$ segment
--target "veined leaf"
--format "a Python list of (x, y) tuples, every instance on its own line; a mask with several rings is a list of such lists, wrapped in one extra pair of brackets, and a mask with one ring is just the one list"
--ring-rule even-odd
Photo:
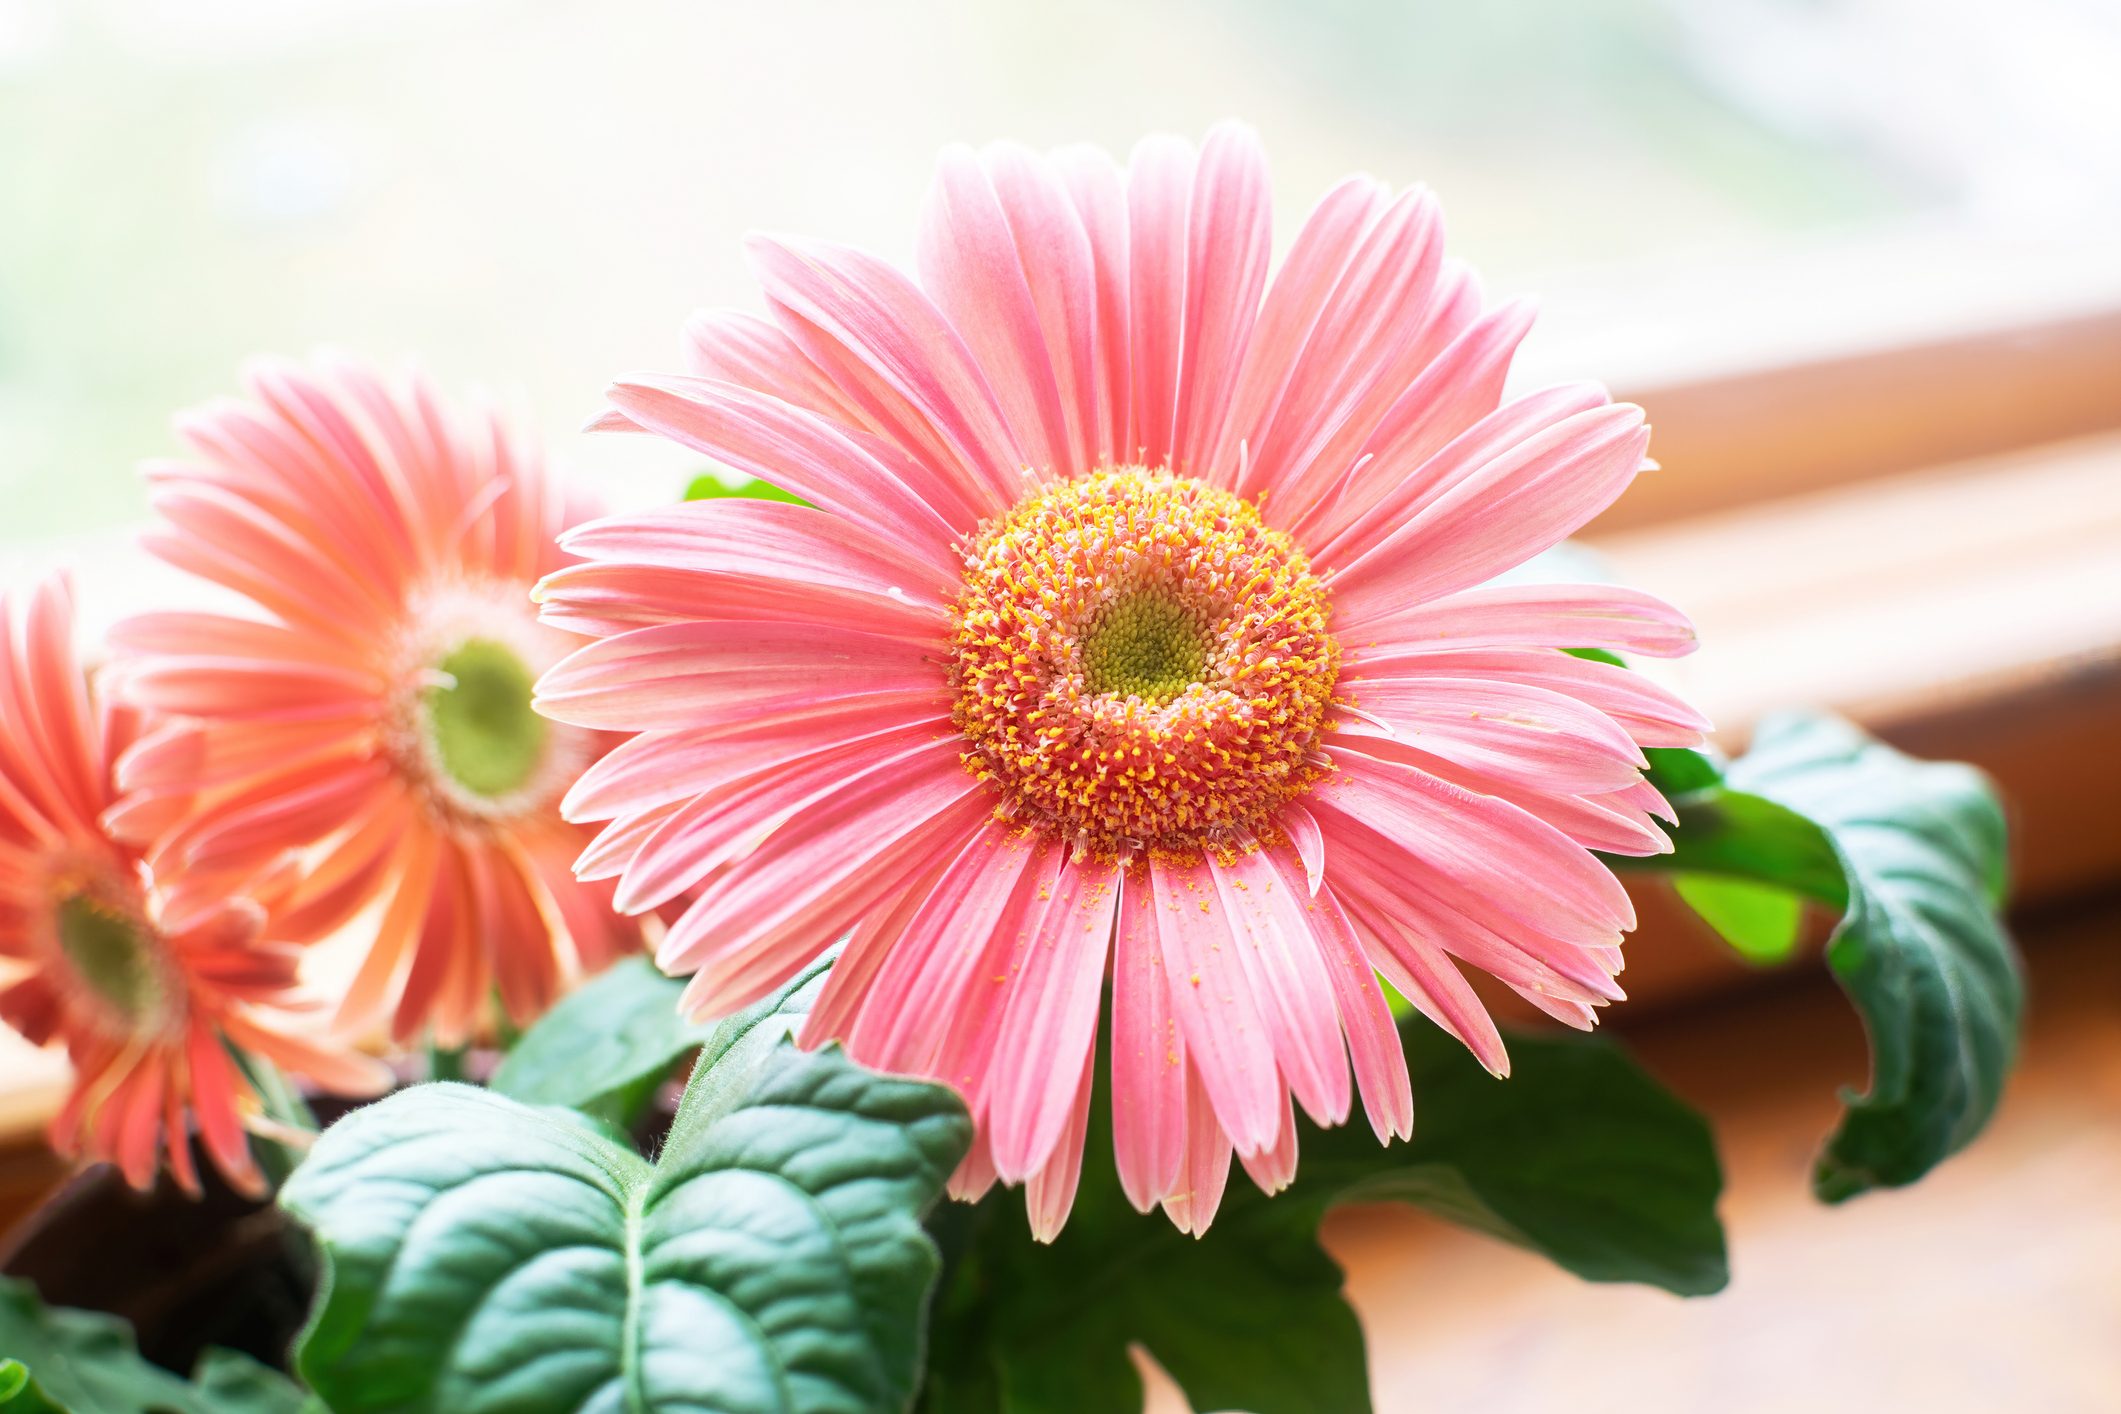
[(1801, 875), (1779, 881), (1843, 910), (1827, 949), (1828, 964), (1864, 1020), (1871, 1051), (1870, 1089), (1848, 1097), (1846, 1115), (1814, 1168), (1814, 1187), (1821, 1197), (1836, 1202), (1872, 1188), (1910, 1183), (1975, 1137), (1992, 1114), (2015, 1055), (2022, 1018), (2021, 966), (1999, 916), (2007, 869), (2007, 831), (2000, 803), (1986, 778), (1967, 765), (1916, 761), (1863, 735), (1844, 721), (1821, 715), (1792, 715), (1762, 724), (1750, 752), (1729, 769), (1730, 785), (1810, 820), (1828, 843), (1842, 878), (1838, 889), (1822, 890)]
[(1681, 816), (1670, 856), (1609, 860), (1618, 869), (1670, 871), (1679, 876), (1679, 892), (1742, 950), (1770, 960), (1789, 954), (1797, 895), (1840, 914), (1826, 951), (1829, 966), (1861, 1016), (1870, 1042), (1872, 1074), (1868, 1092), (1846, 1095), (1847, 1110), (1814, 1169), (1814, 1189), (1828, 1202), (1915, 1180), (1974, 1138), (1991, 1116), (2015, 1055), (2024, 1002), (2021, 968), (2000, 916), (2007, 869), (2007, 832), (2000, 803), (1987, 779), (1968, 765), (1915, 761), (1825, 714), (1787, 714), (1761, 723), (1750, 751), (1724, 770), (1723, 783), (1675, 797)]
[(720, 1027), (705, 1042), (680, 1122), (654, 1164), (579, 1116), (458, 1085), (417, 1086), (329, 1128), (282, 1194), (282, 1203), (314, 1229), (329, 1276), (297, 1352), (298, 1368), (337, 1414), (540, 1414), (544, 1411), (883, 1411), (905, 1407), (919, 1378), (925, 1305), (939, 1260), (919, 1221), (971, 1140), (965, 1112), (947, 1089), (868, 1073), (834, 1051), (806, 1054), (780, 1044), (792, 998), (787, 993)]

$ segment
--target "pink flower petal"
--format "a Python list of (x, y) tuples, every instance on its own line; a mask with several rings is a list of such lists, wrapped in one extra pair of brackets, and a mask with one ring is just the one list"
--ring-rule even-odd
[(1142, 140), (1130, 158), (1126, 196), (1129, 221), (1129, 307), (1131, 312), (1132, 444), (1127, 450), (1149, 466), (1166, 465), (1176, 452), (1175, 421), (1180, 377), (1186, 297), (1188, 211), (1196, 158), (1190, 146), (1179, 139), (1159, 136)]
[(1432, 754), (1356, 721), (1344, 722), (1334, 741), (1335, 752), (1354, 752), (1419, 769), (1475, 793), (1502, 798), (1545, 820), (1584, 848), (1607, 853), (1642, 855), (1669, 852), (1672, 843), (1632, 799), (1633, 788), (1581, 796), (1540, 789), (1537, 783), (1491, 775)]
[(1136, 1209), (1145, 1213), (1177, 1188), (1187, 1145), (1185, 1039), (1174, 1008), (1148, 864), (1138, 863), (1125, 872), (1118, 911), (1113, 972), (1111, 1063), (1115, 1158), (1122, 1189)]
[[(1579, 383), (1538, 390), (1488, 413), (1417, 464), (1396, 463), (1380, 499), (1333, 538), (1312, 545), (1312, 560), (1322, 567), (1345, 566), (1372, 552), (1455, 487), (1480, 476), (1492, 463), (1576, 415), (1610, 406), (1605, 390), (1597, 384)], [(1368, 469), (1351, 468), (1352, 475)]]
[[(1020, 947), (1023, 915), (1050, 883), (1057, 852), (1042, 838), (1025, 839), (1008, 823), (989, 819), (967, 837), (880, 968), (869, 1001), (854, 1022), (848, 1038), (848, 1053), (863, 1063), (881, 1069), (930, 1074), (966, 1089), (984, 1080), (942, 1059), (946, 1049), (957, 1051), (954, 1061), (977, 1049), (969, 1033), (1000, 1022), (1000, 1007), (955, 1005), (971, 996), (987, 997), (999, 990)], [(955, 1048), (947, 1045), (953, 1029), (960, 1031)]]
[(728, 1013), (773, 990), (816, 954), (820, 940), (836, 936), (919, 874), (931, 851), (965, 838), (991, 814), (991, 804), (976, 781), (953, 760), (935, 763), (926, 775), (895, 771), (867, 777), (773, 832), (738, 870), (713, 879), (665, 937), (657, 960), (670, 970), (698, 967), (683, 1003), (695, 1015)]
[(1374, 614), (1378, 608), (1428, 600), (1477, 585), (1559, 543), (1611, 503), (1637, 475), (1649, 437), (1638, 407), (1613, 405), (1581, 413), (1536, 433), (1445, 490), (1373, 550), (1353, 559), (1334, 559), (1336, 605), (1352, 622)]
[(1150, 869), (1157, 919), (1173, 1001), (1187, 1045), (1222, 1126), (1237, 1149), (1253, 1153), (1274, 1141), (1283, 1084), (1276, 1066), (1271, 1038), (1237, 951), (1241, 945), (1235, 921), (1225, 909), (1207, 864), (1152, 857)]
[(984, 374), (942, 312), (904, 274), (860, 251), (824, 242), (792, 243), (755, 235), (747, 245), (776, 319), (802, 350), (883, 433), (913, 460), (960, 484), (986, 514), (1004, 510), (1022, 494), (1024, 456), (1009, 433), (1005, 417)]
[(1293, 1107), (1285, 1095), (1283, 1102), (1281, 1123), (1274, 1144), (1252, 1155), (1238, 1155), (1247, 1174), (1261, 1191), (1270, 1197), (1286, 1189), (1295, 1177), (1298, 1161), (1298, 1138)]
[(1406, 387), (1372, 431), (1367, 442), (1331, 490), (1298, 507), (1290, 528), (1308, 544), (1327, 545), (1374, 510), (1380, 529), (1396, 523), (1422, 498), (1426, 483), (1417, 473), (1450, 443), (1497, 410), (1514, 353), (1531, 326), (1534, 311), (1528, 300), (1506, 304), (1468, 324)]
[(1080, 1077), (1074, 1087), (1074, 1098), (1066, 1111), (1066, 1124), (1051, 1150), (1051, 1157), (1027, 1184), (1027, 1212), (1034, 1240), (1045, 1244), (1055, 1240), (1066, 1223), (1077, 1193), (1088, 1125), (1088, 1113), (1094, 1082), (1094, 1067), (1096, 1009), (1091, 1009), (1092, 1043), (1085, 1047)]
[(1299, 802), (1291, 801), (1276, 812), (1275, 823), (1287, 836), (1302, 865), (1308, 894), (1317, 896), (1324, 878), (1325, 860), (1323, 836), (1315, 819)]
[[(1312, 930), (1325, 959), (1341, 1027), (1345, 1032), (1357, 1084), (1370, 1122), (1381, 1143), (1411, 1134), (1413, 1104), (1409, 1074), (1397, 1027), (1372, 966), (1333, 889), (1321, 889), (1309, 907)], [(1289, 888), (1305, 881), (1304, 864), (1285, 848), (1270, 852), (1270, 859)]]
[(1457, 902), (1461, 897), (1544, 935), (1586, 943), (1608, 943), (1636, 923), (1631, 902), (1611, 871), (1558, 830), (1506, 801), (1465, 791), (1427, 773), (1352, 752), (1335, 760), (1339, 769), (1307, 802), (1333, 844), (1337, 818), (1353, 819), (1406, 855), (1410, 870)]
[(1378, 605), (1366, 618), (1337, 611), (1335, 626), (1345, 642), (1364, 645), (1363, 652), (1384, 652), (1403, 648), (1578, 647), (1659, 657), (1683, 657), (1698, 646), (1694, 630), (1686, 618), (1654, 596), (1618, 586), (1518, 584), (1470, 590), (1424, 604)]
[(1293, 508), (1321, 500), (1355, 458), (1389, 407), (1458, 330), (1448, 322), (1465, 313), (1456, 301), (1438, 301), (1438, 279), (1443, 267), (1441, 216), (1432, 196), (1418, 189), (1403, 195), (1376, 218), (1352, 250), (1305, 347), (1288, 353), (1293, 369), (1289, 388), (1272, 424), (1260, 429), (1251, 449), (1253, 464), (1249, 484), (1271, 491)]
[(947, 1183), (946, 1190), (951, 1198), (961, 1203), (977, 1203), (990, 1191), (998, 1180), (992, 1159), (988, 1135), (984, 1129), (977, 1129), (970, 1147)]
[(621, 912), (635, 914), (659, 907), (699, 884), (719, 867), (739, 860), (792, 817), (825, 804), (845, 790), (880, 772), (918, 772), (957, 761), (959, 742), (925, 727), (907, 732), (889, 731), (876, 739), (853, 737), (789, 759), (756, 763), (747, 772), (732, 761), (728, 775), (692, 797), (640, 844), (618, 887), (613, 903)]
[[(950, 861), (945, 859), (866, 915), (854, 929), (840, 955), (827, 973), (826, 981), (799, 1031), (799, 1043), (808, 1050), (832, 1041), (844, 1041), (867, 1000), (882, 966), (944, 875)], [(983, 1138), (979, 1149), (988, 1150)]]
[[(1255, 495), (1262, 486), (1254, 454), (1279, 412), (1298, 373), (1301, 357), (1363, 232), (1388, 200), (1387, 189), (1373, 178), (1355, 175), (1342, 181), (1322, 198), (1306, 219), (1268, 289), (1239, 374), (1224, 435), (1213, 456), (1214, 465), (1229, 469), (1225, 480), (1241, 494)], [(1247, 462), (1245, 476), (1234, 470), (1240, 461)]]
[(992, 383), (1018, 447), (1031, 467), (1065, 477), (1086, 469), (1079, 389), (1088, 389), (1093, 294), (1088, 241), (1058, 180), (1040, 159), (1021, 149), (996, 147), (984, 165), (971, 149), (958, 144), (941, 153), (917, 243), (923, 281)]
[(1342, 694), (1362, 716), (1375, 719), (1411, 746), (1505, 780), (1515, 780), (1552, 793), (1587, 794), (1620, 789), (1636, 781), (1648, 762), (1627, 732), (1606, 715), (1559, 691), (1510, 681), (1436, 676), (1403, 677), (1352, 674), (1342, 676)]
[(1353, 887), (1359, 880), (1345, 876), (1334, 888), (1371, 961), (1424, 1016), (1466, 1046), (1486, 1069), (1500, 1078), (1510, 1073), (1506, 1048), (1487, 1011), (1446, 953), (1402, 926), (1370, 902), (1370, 896)]
[(1345, 1120), (1351, 1101), (1348, 1067), (1330, 979), (1311, 927), (1308, 898), (1279, 878), (1263, 850), (1252, 848), (1225, 855), (1210, 851), (1207, 861), (1231, 932), (1246, 985), (1256, 999), (1281, 1074), (1311, 1117), (1324, 1126)]
[(997, 1167), (1006, 1181), (1017, 1181), (1045, 1168), (1070, 1119), (1074, 1073), (1089, 1071), (1120, 890), (1119, 871), (1111, 865), (1084, 859), (1063, 863), (1050, 886), (1050, 896), (1027, 922), (1026, 945), (1006, 993), (1000, 1031), (985, 1093)]
[(971, 489), (939, 475), (876, 438), (770, 396), (735, 385), (673, 376), (638, 375), (614, 384), (607, 394), (612, 404), (641, 425), (711, 457), (738, 472), (766, 480), (899, 547), (901, 560), (918, 564), (940, 583), (956, 566), (949, 546), (977, 523), (979, 503)]
[(1236, 376), (1250, 338), (1266, 281), (1271, 244), (1271, 216), (1266, 157), (1254, 133), (1236, 123), (1222, 123), (1209, 132), (1195, 168), (1185, 235), (1187, 241), (1183, 345), (1174, 422), (1174, 465), (1191, 475), (1218, 482), (1228, 481), (1228, 472), (1211, 464), (1224, 430)]
[(1439, 871), (1418, 872), (1407, 869), (1407, 854), (1401, 843), (1351, 821), (1335, 822), (1336, 871), (1344, 899), (1362, 903), (1372, 917), (1388, 918), (1393, 927), (1496, 975), (1499, 979), (1594, 1005), (1623, 996), (1612, 979), (1619, 966), (1619, 953), (1596, 935), (1557, 929), (1543, 922), (1526, 922), (1526, 914), (1471, 893)]
[(1638, 672), (1553, 649), (1451, 649), (1397, 644), (1347, 654), (1344, 658), (1344, 681), (1357, 682), (1373, 678), (1397, 677), (1411, 681), (1438, 677), (1514, 683), (1564, 693), (1617, 722), (1643, 747), (1685, 747), (1699, 744), (1711, 723), (1677, 696)]
[(852, 740), (881, 745), (921, 730), (937, 737), (950, 731), (948, 715), (933, 711), (883, 715), (858, 700), (792, 716), (760, 719), (734, 718), (696, 728), (642, 733), (627, 740), (584, 771), (562, 802), (562, 816), (571, 821), (599, 821), (683, 800), (730, 783), (763, 768), (806, 757)]
[(1187, 1067), (1186, 1144), (1181, 1169), (1180, 1187), (1163, 1200), (1164, 1211), (1178, 1229), (1196, 1237), (1206, 1232), (1219, 1208), (1225, 1191), (1233, 1145), (1220, 1126), (1200, 1067), (1189, 1062)]
[(579, 726), (618, 731), (679, 728), (706, 725), (732, 712), (773, 713), (832, 700), (861, 699), (885, 709), (908, 703), (949, 701), (943, 672), (916, 643), (818, 625), (700, 621), (656, 625), (592, 642), (557, 664), (539, 683), (535, 703), (541, 714)]
[(1060, 150), (1054, 159), (1073, 202), (1090, 246), (1094, 285), (1093, 387), (1084, 404), (1093, 410), (1085, 435), (1085, 453), (1098, 465), (1132, 458), (1132, 388), (1127, 209), (1124, 179), (1112, 158), (1096, 148), (1076, 147)]
[(778, 398), (846, 427), (881, 435), (880, 431), (801, 350), (787, 334), (769, 321), (741, 311), (713, 309), (697, 311), (685, 324), (683, 348), (685, 370), (695, 377), (772, 393)]

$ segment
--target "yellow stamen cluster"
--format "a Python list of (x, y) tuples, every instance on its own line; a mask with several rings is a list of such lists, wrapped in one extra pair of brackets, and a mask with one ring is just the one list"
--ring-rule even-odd
[(1265, 827), (1276, 806), (1309, 788), (1321, 769), (1318, 740), (1338, 676), (1339, 650), (1329, 631), (1327, 593), (1287, 534), (1264, 525), (1255, 506), (1226, 491), (1157, 470), (1125, 466), (1091, 474), (1028, 497), (967, 546), (965, 587), (955, 606), (955, 723), (967, 739), (966, 767), (1001, 790), (1012, 813), (1110, 857), (1150, 846), (1194, 854), (1228, 830)]

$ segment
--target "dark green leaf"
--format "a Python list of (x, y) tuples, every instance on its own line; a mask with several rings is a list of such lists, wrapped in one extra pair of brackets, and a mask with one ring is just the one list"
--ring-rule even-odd
[(1362, 1414), (1369, 1409), (1362, 1332), (1341, 1294), (1342, 1274), (1315, 1239), (1324, 1212), (1344, 1202), (1405, 1201), (1535, 1251), (1592, 1280), (1643, 1281), (1686, 1294), (1716, 1291), (1727, 1280), (1722, 1233), (1714, 1209), (1722, 1180), (1705, 1124), (1610, 1045), (1586, 1039), (1513, 1038), (1513, 1077), (1497, 1082), (1426, 1021), (1405, 1025), (1419, 1113), (1413, 1142), (1384, 1148), (1360, 1122), (1331, 1131), (1303, 1128), (1299, 1174), (1291, 1190), (1269, 1201), (1235, 1175), (1221, 1213), (1203, 1239), (1184, 1237), (1161, 1215), (1139, 1216), (1125, 1202), (1110, 1164), (1100, 1095), (1080, 1196), (1067, 1228), (1048, 1250), (1033, 1244), (1015, 1195), (991, 1198), (964, 1222), (951, 1278), (937, 1309), (936, 1360), (923, 1408), (955, 1414), (1134, 1414), (1144, 1395), (1126, 1351), (1139, 1343), (1177, 1380), (1196, 1409), (1242, 1408), (1260, 1414)]
[(1511, 1037), (1511, 1076), (1496, 1082), (1456, 1043), (1425, 1022), (1403, 1025), (1416, 1099), (1417, 1122), (1411, 1142), (1379, 1153), (1372, 1134), (1358, 1124), (1320, 1133), (1306, 1148), (1295, 1193), (1317, 1193), (1326, 1204), (1387, 1198), (1412, 1202), (1545, 1256), (1585, 1280), (1648, 1283), (1682, 1295), (1714, 1294), (1729, 1280), (1722, 1231), (1714, 1210), (1722, 1179), (1710, 1132), (1701, 1117), (1640, 1069), (1625, 1052), (1605, 1039), (1568, 1034)]
[(322, 1410), (321, 1404), (301, 1391), (287, 1377), (239, 1353), (213, 1348), (203, 1354), (193, 1376), (205, 1408), (217, 1414), (304, 1414)]
[(970, 1142), (970, 1123), (950, 1091), (864, 1072), (834, 1050), (808, 1055), (778, 1043), (799, 995), (777, 997), (707, 1037), (680, 1122), (655, 1165), (567, 1113), (456, 1085), (417, 1087), (355, 1114), (326, 1132), (281, 1201), (315, 1229), (330, 1275), (298, 1349), (298, 1367), (337, 1413), (542, 1414), (542, 1410), (861, 1411), (904, 1408), (919, 1377), (923, 1312), (939, 1259), (918, 1222)]
[(1651, 784), (1670, 801), (1677, 803), (1694, 794), (1719, 787), (1723, 782), (1723, 769), (1716, 758), (1705, 751), (1687, 748), (1652, 748), (1645, 749), (1644, 754), (1650, 764), (1648, 778)]
[(21, 1362), (34, 1381), (24, 1388), (32, 1393), (28, 1409), (53, 1406), (79, 1414), (189, 1414), (201, 1408), (192, 1389), (180, 1379), (139, 1357), (131, 1330), (122, 1319), (98, 1312), (45, 1307), (28, 1281), (0, 1277), (0, 1356)]
[(769, 500), (806, 506), (810, 504), (802, 498), (758, 479), (752, 478), (731, 482), (713, 473), (703, 473), (689, 482), (684, 499), (688, 501), (713, 499), (742, 498)]
[(194, 1386), (139, 1356), (131, 1329), (122, 1319), (105, 1313), (44, 1306), (29, 1282), (0, 1276), (0, 1410), (8, 1414), (299, 1414), (304, 1396), (284, 1377), (232, 1352), (211, 1349), (201, 1358)]
[(1998, 914), (2007, 860), (2006, 824), (1989, 782), (1970, 766), (1914, 761), (1827, 715), (1791, 715), (1762, 724), (1750, 753), (1730, 768), (1730, 785), (1811, 822), (1832, 853), (1840, 878), (1826, 889), (1808, 867), (1776, 878), (1782, 860), (1765, 847), (1741, 875), (1769, 878), (1844, 910), (1827, 950), (1828, 964), (1863, 1018), (1871, 1049), (1870, 1090), (1847, 1098), (1848, 1110), (1816, 1166), (1813, 1185), (1822, 1198), (1835, 1202), (1877, 1186), (1906, 1185), (1970, 1141), (1989, 1120), (2015, 1055), (2024, 1001), (2020, 965)]
[(686, 1021), (678, 1010), (684, 982), (663, 975), (645, 955), (617, 962), (564, 999), (519, 1038), (491, 1079), (492, 1090), (526, 1103), (584, 1108), (640, 1084), (662, 1079), (685, 1053), (698, 1046), (712, 1028)]

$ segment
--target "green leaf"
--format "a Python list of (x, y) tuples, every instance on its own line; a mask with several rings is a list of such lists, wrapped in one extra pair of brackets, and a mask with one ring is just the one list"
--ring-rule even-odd
[(1723, 1179), (1706, 1122), (1607, 1039), (1569, 1033), (1512, 1036), (1510, 1078), (1495, 1081), (1459, 1045), (1425, 1022), (1402, 1026), (1416, 1098), (1416, 1127), (1410, 1143), (1379, 1152), (1372, 1134), (1358, 1124), (1322, 1132), (1304, 1151), (1297, 1191), (1325, 1184), (1328, 1204), (1386, 1199), (1411, 1202), (1544, 1256), (1587, 1281), (1643, 1283), (1683, 1295), (1712, 1295), (1729, 1281), (1725, 1246), (1715, 1207)]
[(811, 503), (798, 496), (755, 478), (732, 481), (710, 472), (697, 476), (689, 483), (684, 497), (686, 501), (732, 498), (762, 499), (806, 506)]
[(1714, 786), (1668, 797), (1678, 808), (1680, 819), (1668, 832), (1675, 848), (1668, 855), (1641, 857), (1603, 856), (1612, 867), (1623, 872), (1656, 871), (1742, 879), (1796, 892), (1838, 910), (1846, 905), (1846, 879), (1831, 840), (1818, 824), (1786, 805), (1742, 789)]
[(548, 1410), (843, 1411), (903, 1409), (920, 1375), (923, 1316), (939, 1258), (918, 1222), (971, 1141), (968, 1118), (949, 1090), (862, 1071), (835, 1050), (806, 1054), (780, 1043), (801, 986), (709, 1034), (678, 1125), (654, 1165), (576, 1116), (458, 1085), (420, 1086), (353, 1114), (326, 1132), (282, 1195), (283, 1205), (314, 1228), (329, 1271), (321, 1299), (298, 1345), (297, 1366), (337, 1414), (432, 1411), (450, 1414), (539, 1414)]
[(1677, 804), (1694, 795), (1723, 785), (1723, 768), (1716, 758), (1705, 751), (1688, 748), (1652, 748), (1645, 749), (1644, 754), (1651, 766), (1647, 776), (1651, 784), (1670, 801)]
[(583, 1108), (665, 1077), (680, 1058), (703, 1041), (713, 1027), (687, 1021), (678, 1010), (684, 982), (663, 975), (646, 956), (623, 958), (565, 998), (519, 1038), (491, 1079), (492, 1090), (525, 1103)]
[(209, 1350), (200, 1360), (194, 1385), (140, 1357), (130, 1327), (120, 1318), (100, 1312), (44, 1306), (30, 1282), (0, 1276), (0, 1410), (7, 1414), (300, 1414), (304, 1396), (284, 1377), (233, 1351)]
[(205, 1408), (221, 1414), (322, 1414), (323, 1405), (304, 1393), (285, 1376), (237, 1352), (211, 1348), (202, 1355), (193, 1377)]
[(68, 1414), (64, 1407), (51, 1400), (33, 1380), (27, 1368), (16, 1359), (0, 1359), (0, 1410), (10, 1414)]
[(1652, 777), (1680, 809), (1671, 855), (1607, 861), (1618, 869), (1677, 873), (1678, 892), (1743, 953), (1765, 961), (1791, 955), (1798, 897), (1814, 900), (1840, 915), (1827, 947), (1828, 964), (1863, 1020), (1871, 1048), (1871, 1084), (1865, 1094), (1843, 1093), (1847, 1110), (1814, 1169), (1813, 1188), (1826, 1201), (1840, 1201), (1875, 1187), (1909, 1184), (1972, 1140), (1992, 1114), (2016, 1052), (2023, 1010), (2023, 973), (2000, 916), (2007, 876), (2007, 832), (2001, 805), (1986, 777), (1962, 764), (1920, 762), (1892, 750), (1831, 715), (1787, 714), (1760, 724), (1750, 753), (1726, 768), (1721, 786), (1682, 772), (1698, 789), (1675, 790), (1674, 763), (1654, 751)]
[(1017, 1196), (992, 1197), (970, 1216), (936, 1319), (937, 1358), (922, 1407), (954, 1414), (1133, 1414), (1144, 1394), (1126, 1352), (1138, 1343), (1180, 1384), (1195, 1409), (1242, 1408), (1260, 1414), (1367, 1414), (1363, 1333), (1342, 1295), (1342, 1273), (1317, 1242), (1318, 1224), (1329, 1209), (1345, 1202), (1404, 1201), (1542, 1254), (1590, 1280), (1646, 1282), (1688, 1295), (1718, 1290), (1727, 1279), (1723, 1237), (1714, 1209), (1722, 1181), (1706, 1125), (1610, 1044), (1582, 1038), (1513, 1037), (1513, 1077), (1498, 1082), (1426, 1021), (1403, 1026), (1417, 1097), (1417, 1128), (1410, 1144), (1381, 1147), (1361, 1121), (1327, 1132), (1304, 1126), (1296, 1184), (1269, 1201), (1236, 1174), (1214, 1226), (1198, 1241), (1128, 1207), (1111, 1166), (1101, 1086), (1077, 1209), (1057, 1241), (1044, 1250), (1032, 1241)]
[[(1751, 753), (1730, 767), (1730, 785), (1808, 822), (1826, 844), (1839, 875), (1827, 888), (1807, 867), (1776, 878), (1784, 860), (1770, 838), (1736, 873), (1769, 878), (1843, 910), (1827, 949), (1828, 964), (1863, 1019), (1872, 1052), (1869, 1090), (1845, 1095), (1846, 1113), (1814, 1169), (1813, 1188), (1826, 1201), (1839, 1201), (1876, 1187), (1906, 1185), (1972, 1140), (1992, 1114), (2015, 1055), (2024, 1005), (2021, 967), (1999, 916), (2007, 859), (2007, 831), (1999, 800), (1982, 774), (1962, 764), (1920, 762), (1883, 746), (1837, 718), (1810, 714), (1779, 717), (1758, 728)], [(1726, 842), (1741, 856), (1746, 837)]]
[(1777, 963), (1790, 958), (1801, 935), (1804, 899), (1793, 891), (1748, 880), (1708, 874), (1674, 874), (1672, 882), (1680, 898), (1744, 958), (1757, 963)]

